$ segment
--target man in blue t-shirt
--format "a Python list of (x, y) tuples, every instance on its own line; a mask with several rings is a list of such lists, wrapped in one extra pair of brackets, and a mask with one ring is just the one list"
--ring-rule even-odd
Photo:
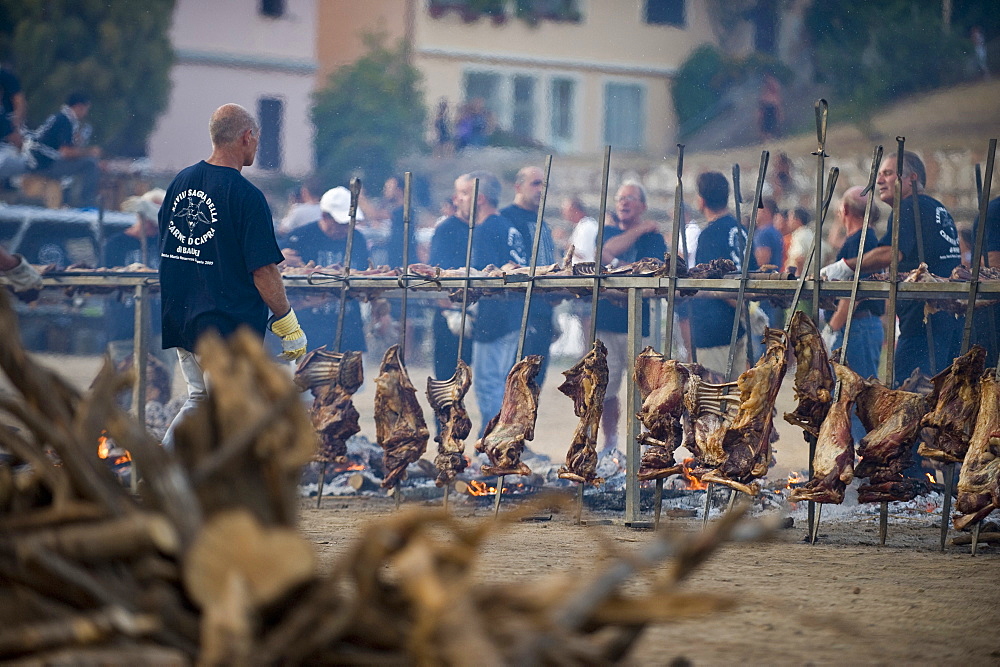
[[(922, 235), (925, 262), (933, 274), (946, 277), (960, 264), (961, 254), (955, 223), (944, 205), (923, 193), (926, 182), (926, 170), (920, 158), (907, 150), (904, 154), (901, 184), (902, 200), (900, 204), (898, 267), (900, 272), (912, 271), (919, 266), (917, 233)], [(950, 365), (958, 352), (964, 321), (944, 311), (927, 316), (933, 333), (935, 363), (932, 368), (929, 360), (927, 330), (924, 319), (924, 302), (920, 300), (900, 300), (897, 304), (900, 334), (896, 346), (894, 380), (896, 385), (907, 379), (916, 368), (930, 377)], [(879, 271), (890, 266), (892, 252), (891, 247), (892, 230), (897, 221), (890, 217), (886, 231), (877, 248), (865, 254), (861, 269), (866, 273)], [(879, 199), (891, 206), (895, 200), (896, 157), (886, 157), (880, 166), (876, 182)], [(856, 258), (838, 260), (821, 271), (822, 277), (832, 280), (850, 280), (857, 262)], [(917, 229), (914, 208), (914, 199), (919, 200), (921, 228)]]
[[(499, 413), (503, 398), (506, 376), (514, 365), (519, 339), (521, 318), (525, 296), (523, 292), (512, 290), (505, 294), (479, 299), (473, 330), (473, 382), (482, 422), (479, 432), (481, 438), (487, 422)], [(530, 247), (521, 227), (513, 223), (498, 213), (501, 190), (500, 180), (493, 174), (485, 171), (474, 171), (461, 178), (457, 184), (456, 201), (459, 217), (471, 219), (474, 182), (479, 179), (472, 261), (473, 267), (482, 269), (491, 264), (498, 266), (511, 262), (524, 266), (529, 262)]]
[[(302, 266), (310, 261), (319, 266), (345, 265), (351, 192), (342, 185), (324, 192), (320, 200), (321, 216), (319, 220), (293, 230), (281, 246), (286, 266), (293, 267)], [(328, 350), (334, 350), (339, 316), (339, 297), (330, 298), (319, 304), (309, 301), (309, 295), (304, 303), (297, 303), (300, 323), (308, 338), (318, 345), (327, 345)], [(345, 302), (344, 323), (339, 351), (352, 351), (367, 352), (361, 309), (357, 300), (349, 297)], [(370, 256), (366, 238), (361, 230), (355, 229), (351, 250), (350, 268), (361, 270), (368, 269)], [(358, 209), (356, 220), (364, 220), (364, 215)]]
[[(717, 259), (728, 259), (734, 261), (737, 271), (741, 270), (747, 239), (746, 230), (728, 210), (729, 182), (721, 172), (704, 172), (697, 177), (697, 206), (708, 224), (699, 235), (696, 253), (696, 263), (705, 263)], [(692, 343), (697, 349), (697, 359), (701, 365), (723, 375), (727, 374), (731, 334), (736, 311), (736, 300), (727, 294), (701, 292), (689, 301), (690, 324)], [(742, 372), (745, 367), (747, 338), (742, 321), (739, 326), (734, 362), (736, 371)], [(756, 270), (756, 261), (751, 253), (750, 270)]]
[[(515, 196), (512, 204), (500, 210), (500, 214), (521, 228), (522, 234), (528, 241), (529, 264), (535, 241), (535, 229), (544, 183), (544, 175), (540, 167), (528, 166), (519, 170), (515, 179)], [(524, 347), (524, 355), (536, 354), (542, 356), (542, 362), (535, 380), (539, 386), (543, 386), (549, 359), (549, 349), (553, 341), (554, 329), (552, 320), (553, 316), (553, 306), (544, 293), (538, 291), (533, 292)], [(538, 248), (537, 266), (552, 265), (556, 260), (554, 243), (549, 226), (543, 218)]]
[(209, 330), (226, 337), (239, 328), (247, 327), (263, 338), (265, 327), (282, 339), (282, 358), (293, 360), (305, 354), (307, 340), (288, 301), (277, 264), (284, 260), (274, 236), (272, 217), (263, 193), (241, 175), (242, 167), (253, 165), (261, 131), (254, 117), (242, 106), (227, 103), (213, 112), (209, 127), (213, 149), (210, 157), (181, 171), (168, 187), (159, 214), (160, 246), (160, 278), (162, 305), (162, 348), (175, 348), (188, 389), (188, 399), (164, 435), (164, 445), (172, 449), (175, 428), (208, 397), (205, 377), (195, 352), (198, 338)]
[[(444, 269), (459, 269), (465, 267), (468, 248), (469, 222), (456, 214), (447, 217), (437, 223), (430, 245), (429, 264)], [(439, 300), (435, 309), (432, 324), (434, 343), (434, 370), (436, 379), (443, 380), (451, 378), (455, 370), (458, 351), (458, 334), (451, 329), (446, 315), (457, 319), (460, 327), (460, 314), (447, 297)], [(472, 340), (467, 340), (463, 345), (463, 359), (467, 364), (471, 364), (472, 356)], [(455, 181), (456, 194), (462, 177)]]
[[(602, 250), (602, 263), (616, 265), (627, 264), (645, 258), (664, 259), (667, 248), (656, 222), (644, 219), (647, 208), (645, 189), (636, 181), (625, 181), (618, 189), (615, 199), (615, 210), (619, 227), (605, 226)], [(617, 450), (619, 431), (620, 407), (619, 393), (624, 375), (632, 366), (632, 360), (628, 359), (627, 348), (628, 314), (620, 293), (599, 299), (596, 325), (597, 337), (606, 345), (609, 376), (602, 416), (602, 430), (604, 434), (604, 452)], [(642, 299), (642, 337), (650, 336), (649, 299)]]

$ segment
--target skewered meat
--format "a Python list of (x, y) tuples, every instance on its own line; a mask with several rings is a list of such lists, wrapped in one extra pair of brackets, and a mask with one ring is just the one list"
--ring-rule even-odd
[(684, 411), (685, 390), (691, 374), (684, 364), (665, 358), (648, 346), (636, 359), (634, 377), (643, 403), (637, 417), (647, 430), (638, 437), (638, 443), (648, 445), (642, 456), (639, 471), (639, 480), (663, 478), (681, 472), (682, 466), (674, 461), (674, 452), (683, 442), (683, 426), (681, 421)]
[(954, 527), (960, 530), (983, 519), (995, 509), (1000, 508), (1000, 381), (992, 374), (983, 377), (980, 386), (981, 405), (972, 437), (961, 470), (958, 486), (958, 496), (955, 507), (959, 515), (954, 520)]
[(395, 487), (405, 478), (407, 465), (418, 460), (425, 451), (429, 435), (422, 411), (416, 397), (416, 392), (399, 357), (399, 345), (392, 345), (384, 354), (380, 368), (380, 374), (375, 378), (376, 390), (374, 403), (377, 441), (384, 451), (384, 463), (386, 474), (382, 484), (383, 488)]
[(792, 316), (789, 335), (797, 363), (794, 381), (795, 397), (799, 402), (795, 412), (784, 414), (784, 419), (791, 424), (799, 426), (812, 435), (817, 436), (830, 408), (835, 383), (826, 348), (820, 334), (811, 318), (802, 311), (796, 311)]
[(346, 461), (346, 443), (349, 438), (360, 431), (359, 414), (352, 402), (352, 395), (363, 382), (362, 356), (360, 352), (333, 353), (323, 346), (307, 354), (300, 363), (294, 377), (295, 384), (303, 390), (312, 390), (314, 398), (310, 414), (311, 420), (320, 440), (320, 445), (316, 459), (320, 461), (342, 463)]
[(926, 485), (923, 481), (904, 476), (902, 472), (910, 465), (912, 458), (912, 447), (919, 434), (921, 420), (929, 408), (925, 397), (919, 394), (886, 388), (876, 380), (870, 380), (856, 400), (856, 412), (868, 434), (858, 443), (858, 454), (863, 458), (854, 471), (856, 477), (867, 478), (867, 483), (859, 486), (859, 501), (864, 503), (897, 500), (910, 500), (926, 490)]
[(596, 475), (597, 457), (596, 442), (608, 380), (607, 349), (601, 340), (595, 340), (592, 349), (574, 366), (562, 373), (567, 378), (557, 389), (574, 400), (574, 413), (580, 418), (566, 457), (566, 465), (560, 468), (558, 477), (581, 483), (600, 485), (604, 480)]
[(427, 394), (431, 407), (437, 418), (440, 428), (435, 440), (438, 444), (438, 453), (434, 462), (438, 472), (436, 483), (439, 487), (448, 484), (467, 467), (467, 460), (464, 454), (465, 448), (465, 441), (471, 430), (471, 422), (464, 404), (464, 399), (471, 385), (471, 370), (463, 360), (459, 359), (453, 376), (448, 380), (439, 382), (429, 377), (428, 382)]
[(964, 459), (975, 424), (980, 404), (979, 381), (985, 366), (986, 350), (978, 345), (974, 345), (966, 354), (955, 359), (950, 366), (932, 379), (935, 388), (928, 401), (935, 409), (924, 416), (921, 423), (927, 429), (924, 433), (933, 437), (919, 444), (918, 453), (922, 456), (943, 462), (960, 462)]
[(805, 486), (792, 490), (789, 500), (794, 502), (805, 501), (834, 504), (842, 504), (846, 487), (854, 478), (854, 441), (851, 430), (851, 409), (858, 395), (866, 386), (864, 380), (846, 366), (833, 362), (835, 376), (840, 384), (840, 393), (836, 401), (830, 405), (828, 412), (819, 430), (813, 461), (813, 477)]
[(749, 495), (757, 495), (761, 486), (752, 480), (765, 476), (771, 463), (770, 437), (773, 426), (774, 405), (786, 368), (786, 352), (785, 335), (783, 331), (768, 328), (765, 332), (767, 348), (757, 364), (740, 375), (736, 382), (739, 393), (739, 408), (731, 424), (710, 434), (702, 451), (703, 459), (693, 472), (704, 482), (720, 483)]
[(519, 460), (527, 439), (532, 441), (537, 413), (537, 402), (540, 389), (535, 381), (542, 359), (541, 355), (528, 355), (516, 363), (507, 376), (503, 401), (500, 412), (489, 421), (482, 438), (476, 442), (476, 450), (487, 454), (491, 463), (482, 466), (482, 473), (486, 475), (505, 475), (509, 474), (530, 475), (532, 470)]

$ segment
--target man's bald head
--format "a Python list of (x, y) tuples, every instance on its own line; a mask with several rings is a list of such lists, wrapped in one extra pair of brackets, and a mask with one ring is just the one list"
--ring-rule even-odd
[(213, 146), (226, 146), (237, 142), (249, 130), (255, 134), (259, 132), (259, 127), (255, 119), (248, 110), (237, 104), (230, 103), (219, 107), (212, 115), (209, 128)]
[[(863, 220), (868, 202), (868, 195), (863, 195), (864, 188), (860, 186), (854, 186), (845, 191), (842, 199), (842, 203), (844, 214), (858, 220)], [(879, 218), (879, 208), (873, 207), (870, 221), (870, 225), (876, 223)]]

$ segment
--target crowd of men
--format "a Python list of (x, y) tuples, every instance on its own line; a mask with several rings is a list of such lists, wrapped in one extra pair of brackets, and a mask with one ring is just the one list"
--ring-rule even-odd
[[(345, 186), (325, 187), (315, 179), (302, 184), (301, 199), (276, 223), (264, 196), (238, 172), (253, 161), (260, 130), (255, 120), (239, 105), (224, 105), (212, 118), (213, 156), (183, 171), (166, 191), (152, 191), (130, 203), (137, 223), (109, 240), (105, 251), (110, 266), (140, 261), (160, 271), (162, 287), (162, 346), (176, 349), (192, 402), (206, 391), (193, 350), (198, 336), (209, 328), (225, 334), (246, 323), (263, 335), (266, 326), (278, 335), (283, 356), (293, 360), (309, 346), (332, 345), (340, 304), (306, 297), (289, 301), (280, 283), (279, 266), (346, 264), (351, 194)], [(528, 265), (537, 246), (537, 266), (553, 264), (571, 244), (575, 261), (594, 261), (599, 224), (577, 194), (562, 201), (560, 226), (570, 224), (572, 232), (555, 237), (549, 220), (539, 215), (545, 175), (537, 165), (526, 165), (517, 172), (509, 199), (497, 174), (481, 170), (457, 175), (449, 205), (430, 235), (428, 262), (446, 269), (464, 268), (470, 228), (472, 232), (471, 266), (477, 269), (509, 263)], [(814, 239), (810, 212), (800, 207), (781, 208), (773, 197), (763, 199), (749, 255), (746, 223), (733, 215), (729, 180), (719, 171), (706, 171), (696, 177), (695, 210), (685, 222), (690, 264), (728, 258), (740, 269), (745, 256), (752, 266), (805, 269)], [(880, 238), (874, 230), (879, 214), (876, 206), (864, 244), (863, 278), (890, 266), (892, 229), (899, 225), (898, 267), (904, 273), (925, 262), (936, 275), (947, 276), (963, 259), (954, 219), (942, 203), (925, 193), (926, 170), (918, 155), (904, 155), (898, 221), (891, 216)], [(524, 291), (480, 298), (469, 318), (464, 356), (473, 369), (473, 388), (481, 419), (479, 430), (500, 410), (506, 375), (515, 363), (521, 335)], [(681, 304), (677, 352), (722, 375), (741, 372), (759, 353), (760, 328), (738, 325), (734, 370), (728, 367), (736, 303), (730, 293), (701, 291)], [(929, 377), (946, 367), (958, 353), (963, 323), (945, 312), (925, 316), (922, 301), (901, 300), (896, 308), (899, 321), (895, 373), (897, 385), (917, 370)], [(626, 180), (618, 186), (604, 225), (601, 263), (614, 266), (671, 253), (660, 223), (648, 217), (647, 193), (639, 181)], [(621, 382), (630, 365), (626, 348), (627, 312), (621, 300), (606, 292), (599, 301), (595, 329), (609, 350), (609, 381), (602, 428), (606, 450), (618, 448)], [(366, 235), (365, 210), (387, 220), (385, 263), (403, 265), (402, 178), (392, 177), (383, 186), (381, 207), (367, 201), (357, 209), (350, 264), (357, 269), (368, 268), (373, 250)], [(859, 186), (849, 187), (835, 206), (837, 226), (844, 231), (823, 254), (835, 259), (819, 272), (827, 279), (849, 280), (855, 273), (867, 200)], [(883, 345), (884, 301), (864, 298), (855, 304), (847, 361), (863, 377), (877, 376)], [(455, 305), (444, 298), (430, 306), (434, 374), (441, 380), (451, 376), (456, 362), (460, 321)], [(522, 354), (540, 354), (546, 359), (537, 381), (544, 382), (556, 330), (553, 313), (561, 297), (537, 291), (526, 318)], [(367, 352), (366, 334), (378, 321), (397, 322), (399, 311), (388, 307), (363, 312), (360, 302), (348, 298), (340, 349)], [(975, 335), (996, 364), (998, 311), (997, 306), (980, 310)], [(1000, 265), (1000, 197), (990, 203), (984, 256), (991, 266)], [(850, 303), (844, 298), (820, 323), (833, 350), (841, 346)], [(879, 170), (874, 195), (889, 208), (895, 203), (895, 159), (885, 159)], [(26, 263), (4, 253), (0, 255), (0, 271), (14, 283)], [(788, 314), (764, 301), (759, 316), (771, 327), (782, 327)], [(642, 336), (652, 332), (650, 299), (642, 300)], [(409, 262), (419, 261), (416, 236), (411, 230)]]

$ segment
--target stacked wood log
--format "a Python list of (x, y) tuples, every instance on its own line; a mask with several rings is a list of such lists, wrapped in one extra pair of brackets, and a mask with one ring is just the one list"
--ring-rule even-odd
[[(291, 381), (265, 354), (255, 335), (240, 331), (227, 341), (207, 336), (197, 349), (209, 379), (209, 397), (177, 431), (176, 451), (166, 451), (120, 408), (115, 398), (132, 380), (106, 365), (86, 395), (31, 360), (20, 345), (15, 313), (0, 289), (0, 366), (16, 393), (0, 393), (0, 543), (0, 660), (30, 658), (32, 662), (163, 664), (335, 663), (606, 662), (622, 659), (648, 623), (666, 622), (728, 606), (728, 601), (700, 593), (685, 595), (677, 585), (728, 537), (758, 538), (771, 527), (741, 522), (737, 511), (712, 524), (711, 531), (678, 543), (667, 533), (655, 536), (642, 551), (606, 560), (604, 569), (589, 578), (574, 572), (527, 586), (522, 581), (486, 586), (473, 581), (478, 546), (498, 528), (493, 520), (477, 524), (435, 510), (415, 509), (372, 524), (327, 575), (320, 575), (313, 546), (296, 529), (300, 469), (316, 455), (316, 433)], [(141, 478), (136, 496), (123, 486), (96, 453), (102, 431), (129, 451)], [(670, 557), (674, 562), (636, 587), (637, 575)], [(540, 509), (528, 505), (505, 516), (507, 523)]]

